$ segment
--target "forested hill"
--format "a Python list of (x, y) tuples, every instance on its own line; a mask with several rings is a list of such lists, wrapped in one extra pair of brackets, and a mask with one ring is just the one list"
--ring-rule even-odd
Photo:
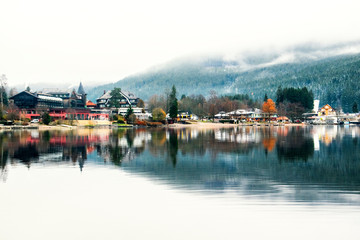
[(360, 102), (360, 53), (350, 55), (341, 55), (317, 59), (306, 57), (293, 59), (285, 64), (281, 55), (249, 58), (241, 61), (225, 61), (220, 58), (199, 59), (174, 62), (152, 71), (128, 77), (113, 84), (109, 84), (96, 87), (90, 90), (88, 95), (89, 99), (94, 100), (102, 94), (104, 90), (110, 90), (116, 87), (132, 92), (144, 100), (155, 94), (163, 94), (165, 89), (170, 89), (172, 85), (176, 86), (179, 98), (182, 94), (188, 95), (197, 94), (209, 95), (210, 90), (215, 90), (218, 95), (233, 94), (247, 94), (255, 99), (262, 99), (266, 93), (273, 98), (278, 87), (307, 87), (312, 90), (316, 99), (320, 99), (321, 106), (327, 102), (338, 109), (340, 103), (344, 111), (350, 112), (354, 101)]

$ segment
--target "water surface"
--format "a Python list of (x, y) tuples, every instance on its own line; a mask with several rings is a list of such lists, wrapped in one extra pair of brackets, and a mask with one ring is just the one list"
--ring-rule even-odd
[(360, 128), (356, 126), (283, 127), (236, 127), (228, 129), (117, 129), (87, 129), (72, 131), (25, 131), (5, 132), (0, 134), (0, 161), (1, 171), (0, 194), (0, 239), (186, 239), (261, 239), (265, 238), (272, 239), (336, 239), (341, 238), (358, 239), (360, 219)]

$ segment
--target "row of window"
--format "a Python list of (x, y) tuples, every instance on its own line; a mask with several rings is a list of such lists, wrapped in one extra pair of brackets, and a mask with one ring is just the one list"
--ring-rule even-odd
[(69, 94), (54, 94), (53, 96), (62, 98), (69, 97)]

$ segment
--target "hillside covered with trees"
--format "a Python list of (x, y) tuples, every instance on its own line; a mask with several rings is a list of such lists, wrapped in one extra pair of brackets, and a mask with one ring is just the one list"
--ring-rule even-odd
[(281, 61), (282, 54), (249, 56), (239, 61), (229, 61), (219, 57), (179, 60), (141, 74), (131, 76), (112, 84), (101, 85), (90, 90), (88, 95), (89, 99), (95, 100), (105, 90), (110, 90), (117, 86), (132, 92), (144, 100), (149, 100), (150, 96), (169, 90), (171, 86), (176, 85), (178, 96), (184, 95), (188, 96), (201, 94), (209, 97), (211, 90), (216, 91), (217, 96), (237, 94), (247, 95), (255, 101), (262, 99), (265, 93), (271, 98), (276, 99), (276, 94), (278, 87), (287, 88), (291, 87), (298, 88), (307, 87), (313, 94), (315, 99), (320, 99), (320, 106), (327, 103), (338, 109), (342, 108), (346, 112), (351, 112), (355, 102), (360, 103), (360, 54), (339, 55), (330, 57), (305, 57), (297, 51), (294, 58), (290, 61)]

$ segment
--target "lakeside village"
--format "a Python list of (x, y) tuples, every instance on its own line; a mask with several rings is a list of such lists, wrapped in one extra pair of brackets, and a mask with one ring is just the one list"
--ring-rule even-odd
[[(111, 91), (104, 91), (102, 96), (98, 97), (95, 104), (87, 99), (87, 95), (81, 82), (77, 91), (73, 90), (50, 88), (35, 92), (28, 89), (9, 97), (6, 107), (3, 112), (2, 128), (19, 126), (26, 127), (36, 127), (40, 124), (47, 125), (68, 127), (77, 126), (87, 127), (106, 126), (116, 127), (145, 126), (162, 126), (174, 123), (187, 124), (195, 124), (199, 122), (208, 122), (253, 125), (278, 125), (298, 123), (305, 124), (359, 124), (359, 115), (356, 105), (354, 110), (358, 113), (344, 113), (337, 111), (328, 104), (319, 108), (319, 100), (314, 100), (311, 92), (303, 89), (298, 89), (311, 97), (306, 99), (308, 107), (304, 108), (301, 104), (290, 101), (277, 103), (280, 98), (286, 98), (285, 92), (296, 92), (296, 89), (280, 89), (281, 96), (277, 96), (276, 103), (265, 95), (263, 104), (252, 103), (245, 95), (241, 95), (241, 99), (247, 103), (244, 108), (240, 108), (243, 102), (236, 104), (227, 98), (224, 102), (229, 101), (227, 107), (221, 103), (217, 104), (221, 99), (212, 93), (207, 102), (202, 95), (189, 97), (183, 95), (179, 101), (176, 97), (176, 89), (174, 85), (165, 102), (169, 106), (161, 105), (161, 101), (155, 99), (159, 96), (152, 97), (147, 104), (132, 93), (123, 91), (118, 87)], [(197, 111), (189, 111), (189, 106), (185, 103), (195, 99), (200, 99), (196, 105)], [(296, 95), (301, 99), (305, 96)], [(313, 108), (308, 112), (303, 112), (308, 109)], [(232, 111), (223, 111), (227, 109)]]

